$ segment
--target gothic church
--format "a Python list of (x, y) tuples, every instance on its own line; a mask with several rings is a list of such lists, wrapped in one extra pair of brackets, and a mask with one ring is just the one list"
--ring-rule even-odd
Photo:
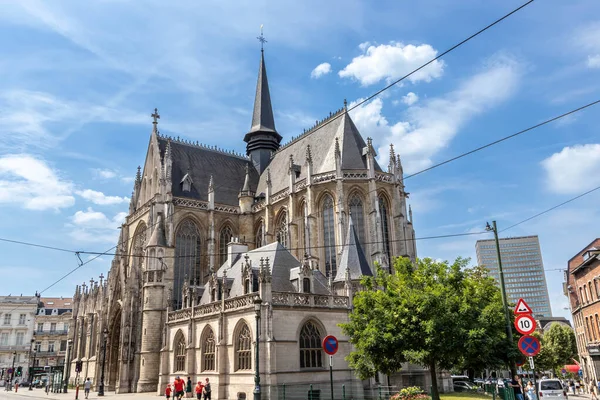
[[(337, 324), (346, 320), (361, 276), (372, 274), (375, 262), (387, 269), (393, 256), (416, 257), (411, 211), (407, 209), (402, 166), (391, 145), (387, 171), (379, 166), (371, 139), (365, 142), (348, 113), (346, 104), (285, 145), (275, 126), (263, 50), (261, 54), (251, 128), (245, 135), (246, 156), (158, 133), (158, 112), (153, 113), (154, 121), (144, 167), (138, 170), (129, 209), (107, 280), (76, 287), (72, 325), (71, 382), (75, 377), (75, 361), (83, 361), (82, 377), (90, 377), (96, 386), (100, 383), (104, 343), (106, 347), (104, 382), (107, 392), (163, 392), (166, 385), (177, 375), (211, 379), (214, 397), (232, 400), (259, 388), (264, 399), (280, 398), (282, 385), (329, 382), (328, 361), (319, 344), (326, 335), (334, 334), (340, 340), (340, 349), (334, 360), (334, 379), (359, 392), (363, 389), (344, 359), (352, 347)], [(258, 368), (260, 381), (254, 381)]]

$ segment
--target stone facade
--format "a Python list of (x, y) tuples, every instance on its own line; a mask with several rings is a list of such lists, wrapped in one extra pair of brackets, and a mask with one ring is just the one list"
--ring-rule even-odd
[(21, 368), (22, 374), (19, 380), (29, 380), (28, 369), (31, 359), (32, 341), (34, 330), (34, 321), (38, 305), (38, 297), (34, 296), (2, 296), (0, 299), (0, 367), (4, 372), (2, 379), (11, 378), (8, 374), (8, 369), (12, 368), (14, 363), (14, 369)]
[(565, 294), (568, 298), (574, 324), (575, 333), (580, 361), (580, 365), (584, 375), (584, 379), (600, 379), (600, 282), (600, 238), (596, 239), (570, 259), (568, 263), (568, 268), (565, 274)]
[(57, 298), (41, 297), (35, 319), (35, 335), (34, 350), (36, 351), (34, 366), (60, 366), (65, 364), (67, 350), (68, 334), (70, 324), (72, 320), (72, 299), (61, 297)]
[[(237, 260), (233, 257), (277, 244), (289, 256), (282, 271), (302, 267), (321, 277), (324, 297), (337, 300), (336, 288), (329, 284), (337, 275), (351, 218), (369, 270), (377, 263), (388, 269), (391, 258), (398, 256), (416, 257), (412, 212), (407, 207), (401, 162), (391, 146), (387, 171), (380, 169), (371, 139), (364, 141), (344, 107), (325, 118), (287, 144), (280, 145), (281, 137), (275, 129), (264, 60), (262, 53), (252, 125), (245, 137), (248, 157), (181, 139), (163, 136), (158, 131), (158, 114), (156, 110), (144, 168), (138, 168), (128, 216), (123, 226), (110, 271), (106, 279), (75, 288), (72, 328), (73, 338), (72, 379), (76, 361), (82, 361), (88, 376), (98, 383), (101, 373), (103, 347), (106, 341), (105, 381), (107, 390), (122, 392), (163, 391), (165, 382), (175, 374), (171, 350), (178, 331), (186, 342), (186, 374), (199, 373), (197, 361), (203, 357), (198, 347), (201, 334), (210, 325), (217, 339), (217, 370), (205, 375), (214, 378), (220, 397), (234, 398), (238, 390), (249, 394), (248, 378), (253, 373), (237, 371), (231, 366), (232, 336), (242, 317), (252, 329), (254, 312), (244, 293), (237, 301), (218, 271)], [(297, 322), (311, 316), (324, 333), (339, 333), (337, 323), (347, 318), (349, 299), (344, 293), (344, 307), (325, 305), (314, 308), (311, 301), (296, 308), (275, 303), (274, 298), (263, 298), (262, 320), (266, 334), (298, 344)], [(307, 379), (306, 371), (298, 376), (297, 353), (292, 361), (285, 361), (285, 346), (265, 340), (265, 355), (278, 353), (265, 368), (278, 369), (271, 386), (285, 379)], [(341, 377), (350, 372), (341, 360), (335, 372)], [(225, 310), (226, 303), (229, 298), (238, 306)], [(343, 355), (349, 351), (349, 345), (342, 344)], [(288, 279), (286, 293), (293, 293)], [(107, 329), (107, 341), (101, 333)], [(317, 370), (318, 377), (327, 373)], [(186, 329), (179, 323), (186, 320)]]

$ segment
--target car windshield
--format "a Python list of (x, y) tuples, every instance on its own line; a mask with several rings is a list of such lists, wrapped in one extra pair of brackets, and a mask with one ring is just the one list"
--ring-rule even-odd
[(561, 383), (558, 381), (542, 381), (540, 384), (540, 390), (563, 390)]

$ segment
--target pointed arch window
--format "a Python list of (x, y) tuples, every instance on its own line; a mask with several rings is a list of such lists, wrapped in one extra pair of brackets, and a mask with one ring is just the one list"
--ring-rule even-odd
[(323, 202), (322, 215), (325, 258), (325, 268), (327, 277), (335, 277), (336, 273), (336, 248), (334, 206), (333, 198), (327, 194)]
[(260, 224), (261, 225), (259, 225), (255, 235), (255, 248), (259, 248), (263, 246), (264, 245), (263, 236), (263, 227), (262, 220)]
[(219, 266), (223, 265), (227, 260), (227, 248), (229, 243), (233, 237), (233, 232), (230, 226), (228, 225), (221, 229), (219, 236)]
[(310, 293), (311, 291), (311, 283), (310, 278), (303, 278), (302, 285), (303, 290), (301, 290), (305, 293)]
[(387, 202), (384, 196), (379, 196), (379, 208), (381, 220), (383, 247), (384, 252), (390, 262), (391, 262), (390, 257), (390, 246), (389, 239), (390, 241), (389, 228), (389, 224), (388, 209)]
[(316, 324), (312, 321), (307, 321), (301, 329), (299, 340), (300, 346), (300, 368), (323, 368), (322, 340), (321, 333)]
[(182, 332), (178, 331), (175, 338), (174, 345), (174, 364), (175, 372), (185, 371), (186, 351), (186, 345), (184, 336)]
[(235, 370), (251, 370), (252, 366), (251, 365), (251, 335), (250, 330), (247, 324), (243, 323), (243, 324), (236, 338), (235, 343), (236, 366)]
[(277, 223), (276, 230), (276, 234), (277, 240), (283, 247), (288, 248), (288, 233), (287, 216), (287, 212), (283, 211), (280, 215)]
[(214, 334), (213, 330), (209, 327), (205, 333), (203, 337), (201, 347), (202, 351), (201, 370), (204, 371), (215, 371), (215, 362), (216, 356), (215, 348), (216, 350)]
[(129, 276), (132, 274), (132, 271), (137, 271), (141, 272), (144, 267), (144, 251), (146, 240), (146, 235), (147, 229), (145, 223), (141, 222), (138, 226), (135, 231), (133, 241), (133, 254), (132, 263), (126, 275)]
[(204, 281), (201, 271), (201, 238), (199, 230), (196, 224), (191, 219), (187, 219), (179, 225), (176, 235), (175, 250), (175, 260), (173, 290), (173, 309), (176, 310), (182, 308), (182, 289), (184, 281), (187, 279), (190, 284), (195, 285), (201, 285)]
[(356, 192), (349, 198), (349, 208), (354, 226), (360, 242), (361, 244), (365, 243), (365, 234), (364, 213), (363, 204), (362, 200)]

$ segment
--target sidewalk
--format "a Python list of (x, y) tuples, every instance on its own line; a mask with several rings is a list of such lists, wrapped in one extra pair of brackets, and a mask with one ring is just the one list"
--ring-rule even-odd
[[(40, 388), (29, 391), (27, 387), (23, 388), (19, 388), (18, 392), (0, 390), (0, 399), (7, 399), (14, 400), (31, 398), (32, 399), (61, 400), (75, 400), (75, 389), (69, 389), (67, 393), (50, 393), (46, 394), (45, 390)], [(88, 400), (97, 400), (105, 398), (113, 398), (117, 397), (124, 400), (156, 400), (160, 397), (164, 397), (153, 393), (133, 393), (117, 394), (114, 392), (105, 392), (105, 396), (99, 398), (97, 391), (91, 391)], [(85, 400), (83, 389), (80, 389), (78, 397), (79, 400)]]

